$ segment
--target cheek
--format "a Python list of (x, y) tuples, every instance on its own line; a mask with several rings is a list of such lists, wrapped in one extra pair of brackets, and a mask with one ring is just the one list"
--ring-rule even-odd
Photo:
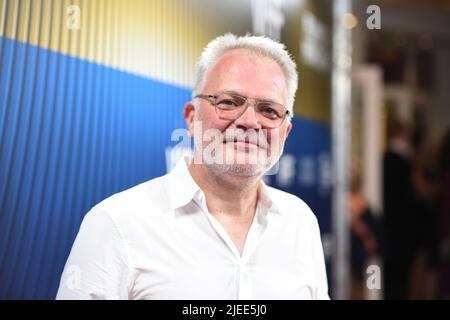
[(283, 147), (285, 142), (286, 136), (286, 130), (274, 129), (276, 130), (269, 130), (267, 133), (267, 140), (270, 147), (273, 152), (280, 152)]
[(217, 129), (222, 132), (224, 132), (226, 128), (230, 125), (230, 121), (226, 120), (219, 119), (213, 107), (212, 110), (205, 111), (203, 106), (202, 110), (200, 110), (202, 111), (198, 113), (198, 118), (195, 120), (201, 122), (203, 130), (204, 131), (208, 129)]
[(267, 130), (267, 138), (269, 143), (277, 142), (280, 143), (284, 141), (284, 132), (283, 132), (278, 129)]

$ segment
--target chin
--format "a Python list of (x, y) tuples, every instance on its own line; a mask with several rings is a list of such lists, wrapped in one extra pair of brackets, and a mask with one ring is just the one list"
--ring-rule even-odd
[(235, 164), (233, 165), (228, 165), (226, 169), (227, 173), (245, 177), (249, 177), (258, 176), (264, 172), (262, 171), (264, 171), (262, 167), (257, 165), (241, 164)]
[(270, 169), (270, 166), (263, 165), (259, 164), (238, 164), (216, 164), (210, 165), (210, 169), (211, 169), (217, 174), (221, 176), (226, 175), (236, 176), (241, 177), (257, 177), (261, 176)]

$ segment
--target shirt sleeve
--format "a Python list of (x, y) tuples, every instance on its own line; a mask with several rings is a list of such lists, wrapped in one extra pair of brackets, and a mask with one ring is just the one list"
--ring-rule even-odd
[(316, 286), (315, 299), (322, 300), (329, 300), (330, 298), (328, 292), (328, 284), (326, 270), (323, 248), (321, 240), (320, 231), (317, 219), (315, 219), (314, 227), (312, 231), (312, 250), (313, 259), (315, 274), (315, 280)]
[(117, 225), (106, 211), (95, 206), (84, 218), (61, 277), (60, 284), (56, 299), (60, 300), (97, 299), (128, 299), (128, 293), (130, 289), (131, 278), (130, 257), (126, 242)]

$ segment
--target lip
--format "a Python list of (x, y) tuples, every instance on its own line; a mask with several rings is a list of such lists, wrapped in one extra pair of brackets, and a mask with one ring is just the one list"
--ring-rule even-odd
[(229, 141), (224, 143), (233, 143), (235, 147), (235, 148), (239, 149), (243, 149), (247, 151), (248, 150), (256, 148), (259, 148), (259, 145), (248, 141)]
[(233, 143), (241, 145), (252, 146), (259, 147), (259, 145), (248, 141), (236, 141)]

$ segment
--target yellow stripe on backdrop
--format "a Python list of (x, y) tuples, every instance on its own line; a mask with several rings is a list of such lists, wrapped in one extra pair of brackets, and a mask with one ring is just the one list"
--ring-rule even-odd
[[(207, 25), (205, 20), (198, 19), (198, 14), (190, 1), (180, 0), (0, 0), (0, 35), (17, 40), (133, 73), (178, 85), (190, 87), (194, 84), (194, 65), (204, 45), (221, 32), (213, 25)], [(67, 23), (78, 17), (69, 8), (79, 8), (79, 29), (69, 29)]]

